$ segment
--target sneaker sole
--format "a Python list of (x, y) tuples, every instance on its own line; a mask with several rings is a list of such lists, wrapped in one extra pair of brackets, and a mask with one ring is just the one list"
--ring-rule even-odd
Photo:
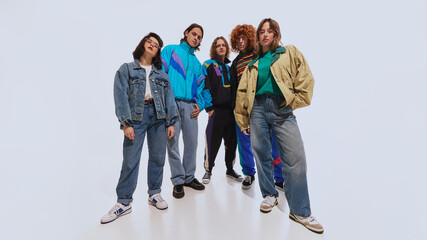
[(209, 184), (210, 182), (210, 180), (208, 180), (202, 179), (202, 183), (205, 184)]
[(289, 214), (289, 218), (295, 222), (300, 224), (307, 228), (309, 230), (315, 233), (321, 234), (325, 231), (323, 230), (319, 230), (311, 228), (310, 227), (309, 225), (306, 225), (298, 221), (294, 215), (293, 214)]
[(188, 185), (186, 185), (184, 184), (185, 187), (187, 187), (191, 188), (195, 190), (201, 191), (205, 189), (204, 185), (203, 187), (196, 187), (196, 188), (192, 186)]
[(228, 175), (226, 175), (227, 177), (232, 179), (238, 182), (243, 182), (244, 179), (242, 178), (236, 178), (232, 176)]
[(149, 200), (148, 201), (149, 205), (153, 206), (160, 210), (164, 210), (168, 208), (168, 206), (164, 207), (166, 208), (161, 208), (157, 207), (155, 203), (154, 203)]
[(247, 190), (251, 189), (251, 186), (253, 185), (250, 185), (246, 186), (242, 184), (242, 188), (243, 190)]
[(271, 212), (272, 209), (268, 210), (265, 210), (261, 209), (259, 210), (263, 213), (267, 213)]
[(281, 188), (277, 186), (275, 186), (276, 189), (280, 191), (284, 192), (284, 188)]
[(174, 191), (173, 193), (173, 197), (179, 199), (183, 198), (185, 196), (185, 192), (184, 191), (180, 192), (179, 193)]
[(107, 222), (102, 222), (101, 220), (101, 224), (105, 224), (110, 223), (116, 220), (120, 217), (124, 216), (132, 212), (132, 208), (129, 208), (129, 209), (125, 211), (119, 215), (118, 214), (116, 218), (111, 220)]

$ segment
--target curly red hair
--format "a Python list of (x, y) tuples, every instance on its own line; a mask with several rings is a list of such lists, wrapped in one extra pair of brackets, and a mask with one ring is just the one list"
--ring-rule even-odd
[(254, 50), (254, 46), (256, 34), (256, 30), (254, 26), (246, 24), (242, 24), (244, 25), (237, 25), (232, 31), (230, 35), (231, 50), (234, 52), (238, 52), (239, 51), (237, 45), (238, 45), (238, 41), (237, 37), (242, 34), (244, 34), (248, 39), (248, 44), (247, 49), (251, 51)]

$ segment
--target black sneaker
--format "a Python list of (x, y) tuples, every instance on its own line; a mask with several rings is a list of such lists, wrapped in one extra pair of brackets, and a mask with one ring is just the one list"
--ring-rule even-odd
[(242, 189), (247, 190), (251, 188), (252, 184), (253, 183), (255, 179), (254, 175), (247, 175), (242, 183)]
[(194, 188), (192, 189), (199, 190), (204, 190), (205, 188), (205, 186), (196, 179), (198, 178), (194, 178), (191, 182), (187, 183), (184, 183), (184, 186)]
[(209, 184), (210, 182), (211, 177), (212, 173), (210, 171), (206, 171), (206, 172), (203, 177), (202, 180), (203, 184)]
[(275, 187), (277, 190), (284, 191), (284, 182), (278, 183), (279, 182), (275, 182)]
[(230, 169), (226, 171), (226, 176), (231, 178), (239, 182), (242, 182), (243, 181), (243, 177), (235, 172), (233, 169)]
[(178, 184), (180, 185), (175, 185), (173, 189), (173, 197), (177, 198), (178, 199), (183, 198), (185, 194), (183, 186), (183, 184)]

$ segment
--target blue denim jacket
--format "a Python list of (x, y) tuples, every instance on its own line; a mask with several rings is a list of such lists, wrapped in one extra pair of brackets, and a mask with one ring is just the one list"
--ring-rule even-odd
[[(146, 74), (145, 69), (141, 67), (139, 62), (136, 58), (133, 62), (123, 64), (116, 73), (114, 83), (114, 91), (115, 111), (122, 129), (124, 125), (133, 126), (133, 121), (142, 121), (143, 114), (146, 84)], [(149, 76), (152, 95), (157, 116), (158, 119), (165, 119), (167, 128), (179, 120), (178, 111), (168, 76), (166, 73), (152, 65), (152, 70)]]

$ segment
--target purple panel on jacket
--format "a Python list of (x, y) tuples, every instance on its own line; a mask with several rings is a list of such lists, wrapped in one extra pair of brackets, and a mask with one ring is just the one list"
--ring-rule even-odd
[(219, 68), (220, 67), (214, 66), (215, 71), (217, 75), (217, 76), (221, 76), (221, 72)]

